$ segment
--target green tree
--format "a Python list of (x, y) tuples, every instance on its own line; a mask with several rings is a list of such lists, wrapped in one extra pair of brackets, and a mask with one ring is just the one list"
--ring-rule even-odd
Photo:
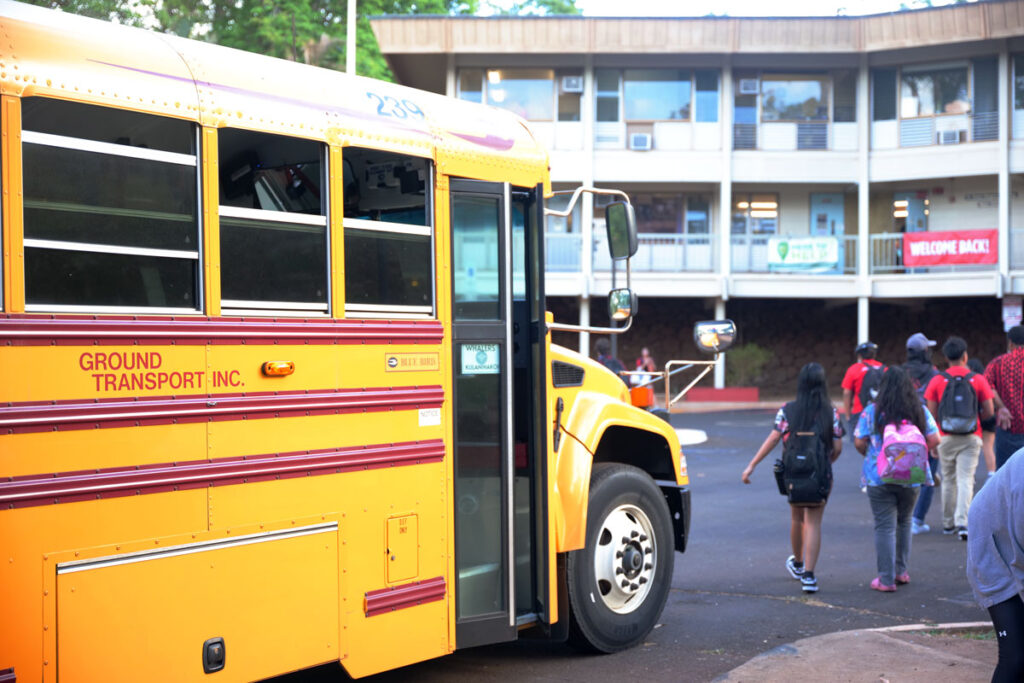
[[(27, 0), (34, 4), (131, 25), (152, 27), (159, 31), (211, 42), (248, 51), (340, 70), (345, 66), (347, 0)], [(383, 15), (475, 14), (480, 8), (480, 0), (357, 0), (357, 74), (388, 80), (394, 79), (370, 28), (369, 17)], [(574, 0), (516, 0), (499, 10), (504, 14), (579, 14)]]
[(57, 9), (84, 16), (136, 26), (142, 26), (142, 18), (130, 5), (122, 0), (26, 0), (31, 4), (52, 9)]

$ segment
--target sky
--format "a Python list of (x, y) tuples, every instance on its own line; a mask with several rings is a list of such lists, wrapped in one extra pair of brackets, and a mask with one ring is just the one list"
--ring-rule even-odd
[[(710, 14), (726, 14), (732, 16), (834, 16), (838, 13), (850, 15), (871, 14), (897, 11), (904, 2), (909, 7), (916, 8), (926, 4), (918, 0), (682, 0), (634, 0), (627, 2), (620, 0), (576, 0), (576, 4), (586, 16), (702, 16)], [(952, 4), (952, 0), (933, 0), (931, 5), (938, 6)]]

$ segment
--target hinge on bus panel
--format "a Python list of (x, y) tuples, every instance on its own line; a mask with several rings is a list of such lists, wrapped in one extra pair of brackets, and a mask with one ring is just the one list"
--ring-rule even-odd
[(561, 437), (561, 429), (560, 425), (562, 414), (564, 410), (564, 403), (563, 398), (559, 397), (556, 403), (556, 412), (553, 437), (553, 448), (554, 452), (557, 452), (559, 448)]

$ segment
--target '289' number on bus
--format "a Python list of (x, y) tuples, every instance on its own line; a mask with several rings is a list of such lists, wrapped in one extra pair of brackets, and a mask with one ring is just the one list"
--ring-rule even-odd
[(424, 119), (425, 117), (423, 111), (413, 102), (407, 99), (400, 100), (391, 96), (382, 96), (376, 93), (367, 91), (366, 95), (369, 98), (377, 101), (377, 114), (381, 116), (395, 117), (401, 119), (411, 118)]

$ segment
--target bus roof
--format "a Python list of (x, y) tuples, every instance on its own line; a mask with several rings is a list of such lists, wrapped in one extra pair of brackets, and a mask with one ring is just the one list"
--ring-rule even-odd
[(187, 119), (210, 127), (236, 127), (319, 140), (334, 145), (368, 147), (435, 159), (440, 173), (533, 186), (542, 181), (548, 189), (548, 153), (535, 139), (522, 119), (512, 113), (390, 83), (201, 42), (120, 25), (5, 0), (0, 0), (0, 26), (5, 37), (0, 48), (0, 94), (59, 98)]

